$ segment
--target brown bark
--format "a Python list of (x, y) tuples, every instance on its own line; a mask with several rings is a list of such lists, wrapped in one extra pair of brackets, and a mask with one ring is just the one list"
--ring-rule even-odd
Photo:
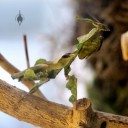
[(0, 110), (20, 120), (30, 123), (34, 125), (41, 126), (47, 128), (118, 128), (127, 128), (128, 126), (128, 117), (119, 116), (103, 113), (96, 111), (92, 111), (89, 100), (85, 99), (78, 100), (77, 103), (76, 109), (71, 108), (66, 106), (51, 102), (40, 98), (33, 95), (30, 95), (21, 101), (20, 100), (25, 94), (26, 96), (26, 92), (23, 91), (12, 86), (1, 80), (0, 81)]

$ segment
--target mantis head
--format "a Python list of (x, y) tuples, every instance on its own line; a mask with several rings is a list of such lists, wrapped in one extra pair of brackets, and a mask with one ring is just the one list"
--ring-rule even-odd
[(76, 55), (75, 53), (67, 53), (61, 57), (58, 62), (60, 64), (64, 66), (65, 66), (71, 62), (75, 59)]

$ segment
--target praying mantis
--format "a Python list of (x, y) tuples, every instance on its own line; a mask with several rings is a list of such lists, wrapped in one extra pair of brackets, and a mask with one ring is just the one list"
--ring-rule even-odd
[(75, 51), (71, 53), (67, 53), (60, 58), (60, 59), (52, 61), (46, 61), (45, 59), (41, 59), (37, 60), (35, 65), (34, 66), (17, 73), (14, 73), (12, 76), (13, 79), (18, 79), (19, 81), (26, 80), (34, 80), (34, 81), (38, 80), (39, 82), (36, 83), (29, 92), (28, 94), (32, 94), (42, 85), (47, 82), (51, 79), (55, 79), (59, 72), (63, 69), (64, 69), (64, 74), (68, 81), (66, 85), (66, 87), (70, 90), (72, 94), (70, 98), (69, 99), (71, 103), (74, 103), (77, 99), (77, 78), (73, 75), (74, 76), (69, 76), (69, 73), (71, 69), (70, 66), (77, 56), (80, 58), (78, 59), (84, 59), (84, 58), (89, 56), (93, 53), (99, 50), (101, 46), (103, 39), (103, 37), (101, 36), (96, 36), (96, 34), (102, 31), (109, 31), (109, 30), (108, 26), (99, 22), (94, 21), (90, 19), (86, 18), (77, 17), (78, 20), (82, 20), (86, 22), (91, 23), (94, 27), (89, 33), (81, 36), (77, 38), (78, 42), (77, 47)]

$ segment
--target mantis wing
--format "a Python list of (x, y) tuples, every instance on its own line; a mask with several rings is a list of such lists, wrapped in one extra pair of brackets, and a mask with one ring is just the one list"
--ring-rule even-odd
[(97, 38), (92, 40), (93, 41), (88, 41), (84, 43), (83, 47), (79, 50), (78, 55), (79, 59), (83, 59), (88, 56), (92, 54), (94, 52), (98, 51), (100, 49), (103, 39), (104, 38), (100, 36), (98, 37)]

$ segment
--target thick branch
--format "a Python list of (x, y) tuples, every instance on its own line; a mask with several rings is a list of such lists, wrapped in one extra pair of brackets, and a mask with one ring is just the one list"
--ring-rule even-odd
[(95, 112), (96, 114), (97, 120), (97, 124), (93, 125), (93, 126), (98, 125), (100, 126), (95, 128), (128, 128), (128, 117), (121, 116), (107, 113), (97, 111)]
[[(69, 116), (73, 115), (72, 114), (72, 110), (67, 107), (52, 102), (46, 101), (40, 98), (33, 95), (30, 95), (20, 102), (19, 101), (22, 97), (22, 96), (26, 95), (26, 92), (20, 90), (15, 87), (11, 86), (5, 82), (4, 83), (1, 79), (0, 81), (0, 99), (1, 97), (0, 104), (0, 110), (18, 119), (35, 125), (40, 126), (47, 128), (68, 128), (68, 126), (72, 121)], [(71, 125), (76, 125), (75, 123)]]
[(46, 101), (40, 98), (33, 95), (30, 95), (24, 99), (20, 102), (19, 101), (25, 94), (26, 96), (26, 92), (20, 90), (15, 87), (12, 86), (1, 80), (0, 81), (0, 99), (1, 97), (0, 104), (0, 110), (18, 119), (35, 125), (40, 126), (47, 128), (127, 128), (128, 126), (128, 117), (117, 116), (115, 115), (98, 112), (93, 112), (91, 108), (89, 100), (86, 99), (78, 100), (77, 105), (77, 110), (73, 109), (70, 108), (63, 105), (58, 104), (48, 101)]
[[(20, 72), (20, 70), (15, 67), (9, 62), (6, 60), (4, 56), (0, 53), (0, 66), (5, 70), (12, 75), (13, 74), (17, 72)], [(35, 81), (20, 81), (30, 89), (32, 88), (35, 83), (33, 82)], [(35, 95), (42, 97), (43, 99), (47, 99), (46, 98), (39, 90), (36, 92), (35, 91)]]

